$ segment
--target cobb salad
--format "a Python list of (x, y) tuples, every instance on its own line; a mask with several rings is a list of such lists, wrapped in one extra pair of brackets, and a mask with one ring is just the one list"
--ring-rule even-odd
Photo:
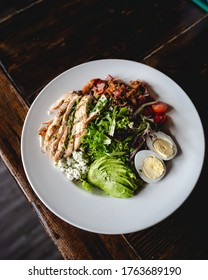
[(139, 80), (134, 80), (126, 83), (119, 78), (108, 75), (105, 79), (97, 78), (92, 79), (78, 91), (71, 91), (66, 93), (53, 103), (49, 109), (49, 113), (53, 115), (51, 119), (42, 123), (39, 129), (40, 143), (42, 150), (50, 156), (54, 163), (66, 176), (70, 180), (75, 182), (80, 181), (85, 189), (91, 192), (93, 188), (99, 188), (107, 194), (113, 197), (120, 198), (125, 198), (132, 197), (143, 186), (145, 182), (156, 182), (162, 178), (165, 174), (166, 168), (164, 161), (172, 159), (177, 154), (177, 148), (172, 138), (162, 131), (162, 127), (167, 119), (168, 104), (157, 100), (150, 94), (149, 85), (143, 81)]

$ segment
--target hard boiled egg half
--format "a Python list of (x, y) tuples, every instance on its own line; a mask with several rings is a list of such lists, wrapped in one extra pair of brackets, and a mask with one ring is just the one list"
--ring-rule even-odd
[(173, 158), (177, 153), (177, 147), (172, 138), (168, 135), (161, 131), (157, 131), (159, 132), (154, 132), (150, 135), (147, 136), (146, 143), (149, 149), (154, 152), (158, 155), (164, 160), (169, 160)]
[(139, 175), (145, 182), (149, 183), (153, 183), (157, 182), (162, 179), (166, 172), (166, 167), (162, 159), (154, 152), (150, 150), (140, 150), (136, 155), (134, 159), (135, 167)]

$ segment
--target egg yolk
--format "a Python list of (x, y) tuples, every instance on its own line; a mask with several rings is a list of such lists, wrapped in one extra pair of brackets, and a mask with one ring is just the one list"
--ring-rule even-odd
[(169, 158), (169, 157), (173, 156), (174, 152), (174, 148), (172, 144), (169, 142), (163, 139), (159, 139), (159, 138), (155, 140), (154, 139), (153, 146), (154, 148), (157, 152), (159, 154), (165, 158)]
[(151, 179), (157, 179), (161, 177), (164, 174), (165, 170), (164, 164), (163, 164), (161, 160), (153, 156), (150, 156), (146, 158), (143, 163), (142, 170), (145, 176)]

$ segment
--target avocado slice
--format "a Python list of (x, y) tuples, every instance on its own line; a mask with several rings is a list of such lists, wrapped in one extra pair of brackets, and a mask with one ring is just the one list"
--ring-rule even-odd
[(125, 198), (132, 197), (135, 191), (140, 187), (141, 181), (137, 178), (135, 174), (120, 158), (112, 156), (104, 156), (93, 162), (90, 167), (87, 177), (88, 182), (94, 186), (102, 190), (113, 197), (121, 198)]
[[(115, 181), (122, 184), (127, 187), (131, 189), (136, 190), (138, 189), (138, 186), (130, 176), (128, 176), (128, 170), (125, 166), (117, 165), (115, 166), (110, 163), (106, 166), (106, 170), (110, 177), (113, 178), (114, 178)], [(101, 168), (103, 168), (102, 166)]]

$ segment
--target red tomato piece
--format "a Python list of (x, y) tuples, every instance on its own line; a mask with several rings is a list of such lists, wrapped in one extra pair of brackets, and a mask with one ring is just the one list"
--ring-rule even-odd
[(167, 115), (163, 114), (156, 114), (154, 117), (154, 122), (157, 124), (162, 124), (166, 121), (167, 117)]
[(159, 113), (160, 114), (164, 113), (167, 111), (168, 105), (166, 103), (160, 102), (156, 102), (158, 103), (152, 104), (152, 108), (155, 113)]

